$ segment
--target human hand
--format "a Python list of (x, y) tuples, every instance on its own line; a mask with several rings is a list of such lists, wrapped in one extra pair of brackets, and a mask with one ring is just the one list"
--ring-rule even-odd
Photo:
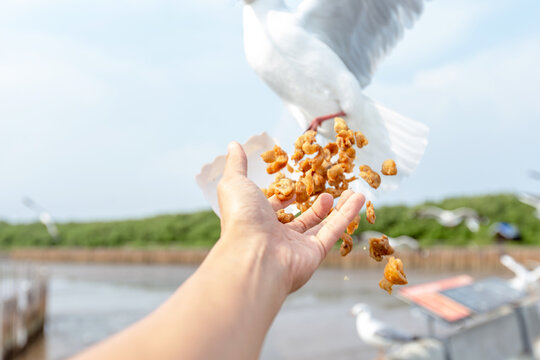
[(281, 202), (274, 196), (267, 200), (262, 192), (247, 176), (247, 158), (241, 146), (237, 143), (231, 143), (223, 177), (218, 185), (218, 197), (221, 214), (221, 241), (236, 246), (241, 246), (261, 254), (263, 260), (271, 263), (277, 273), (283, 274), (287, 293), (293, 292), (305, 284), (363, 205), (365, 200), (364, 196), (348, 190), (343, 193), (333, 212), (327, 216), (333, 205), (333, 198), (330, 194), (322, 193), (310, 209), (288, 224), (282, 224), (276, 219), (275, 211), (287, 207), (293, 200)]

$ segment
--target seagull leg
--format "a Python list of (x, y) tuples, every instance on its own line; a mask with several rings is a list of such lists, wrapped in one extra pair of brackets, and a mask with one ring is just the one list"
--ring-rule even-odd
[(385, 360), (385, 353), (383, 349), (379, 348), (378, 349), (378, 353), (377, 360)]
[(335, 117), (346, 116), (346, 115), (342, 110), (341, 112), (333, 114), (317, 117), (312, 121), (310, 125), (306, 131), (312, 130), (317, 131), (317, 129), (324, 121), (335, 118)]

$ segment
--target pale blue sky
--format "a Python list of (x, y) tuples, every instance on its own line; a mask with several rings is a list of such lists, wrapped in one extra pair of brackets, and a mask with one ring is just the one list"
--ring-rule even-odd
[[(135, 217), (167, 212), (189, 211), (208, 207), (193, 179), (202, 165), (224, 151), (230, 140), (242, 141), (265, 130), (289, 144), (302, 130), (289, 118), (279, 100), (245, 63), (242, 41), (241, 0), (158, 1), (142, 0), (104, 1), (33, 0), (4, 2), (0, 6), (0, 218), (16, 221), (36, 218), (20, 203), (21, 196), (29, 195), (63, 221)], [(540, 25), (538, 21), (540, 3), (536, 0), (434, 0), (428, 3), (421, 19), (380, 66), (366, 93), (377, 101), (402, 114), (430, 125), (430, 143), (419, 169), (396, 191), (381, 198), (384, 203), (406, 202), (411, 203), (453, 195), (506, 191), (540, 191), (540, 183), (527, 178), (527, 169), (540, 169), (540, 69)]]

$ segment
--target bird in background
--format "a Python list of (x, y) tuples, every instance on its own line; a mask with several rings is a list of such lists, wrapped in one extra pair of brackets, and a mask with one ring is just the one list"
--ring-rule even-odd
[[(406, 249), (416, 251), (421, 251), (420, 244), (419, 246), (418, 240), (406, 235), (402, 235), (397, 237), (388, 237), (389, 243), (393, 248), (397, 250), (402, 249)], [(359, 242), (366, 244), (368, 244), (370, 238), (380, 238), (383, 234), (379, 232), (375, 231), (363, 231), (359, 236)]]
[(404, 345), (404, 344), (419, 340), (419, 337), (399, 331), (388, 325), (374, 318), (368, 305), (364, 303), (358, 303), (352, 307), (351, 314), (356, 317), (356, 328), (358, 335), (363, 342), (377, 349), (379, 353), (379, 358), (383, 358), (386, 351), (392, 347), (398, 345)]
[(515, 274), (515, 277), (509, 280), (509, 284), (515, 289), (521, 291), (526, 292), (533, 289), (538, 287), (538, 281), (540, 278), (540, 266), (538, 266), (532, 270), (527, 269), (525, 266), (518, 262), (511, 256), (507, 254), (500, 255), (500, 262)]
[(530, 171), (529, 169), (529, 176), (533, 179), (539, 181), (540, 181), (540, 171), (535, 170), (531, 169)]
[(41, 223), (45, 225), (47, 230), (53, 241), (58, 242), (60, 238), (58, 229), (52, 217), (48, 211), (47, 211), (41, 206), (28, 197), (26, 197), (21, 200), (25, 206), (36, 213)]
[(524, 193), (524, 194), (519, 195), (518, 199), (523, 203), (528, 205), (534, 208), (535, 210), (535, 215), (537, 219), (540, 219), (540, 196), (529, 194)]
[(480, 225), (485, 219), (479, 216), (477, 212), (473, 209), (463, 207), (452, 210), (446, 210), (433, 206), (426, 207), (417, 211), (416, 215), (420, 218), (431, 218), (436, 219), (438, 223), (446, 227), (454, 227), (464, 222), (468, 229), (473, 232), (478, 232), (480, 228)]
[[(363, 94), (363, 89), (368, 86), (379, 62), (401, 38), (406, 28), (410, 28), (423, 10), (424, 0), (303, 0), (295, 10), (288, 8), (283, 0), (244, 0), (243, 18), (245, 55), (250, 66), (282, 100), (293, 116), (304, 129), (317, 130), (320, 135), (329, 139), (334, 136), (333, 121), (325, 121), (338, 116), (345, 119), (350, 129), (363, 132), (370, 144), (357, 153), (357, 164), (368, 165), (374, 169), (380, 168), (384, 160), (393, 159), (398, 167), (398, 176), (386, 177), (379, 189), (386, 190), (395, 189), (403, 177), (412, 173), (419, 163), (427, 145), (428, 128), (424, 125), (400, 115), (378, 104)], [(355, 182), (356, 187), (370, 198), (373, 194), (371, 188), (361, 182)]]

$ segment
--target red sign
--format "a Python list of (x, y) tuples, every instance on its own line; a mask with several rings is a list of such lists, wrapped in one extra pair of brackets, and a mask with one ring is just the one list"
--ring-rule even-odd
[(473, 278), (467, 275), (459, 276), (428, 283), (406, 287), (399, 290), (399, 294), (406, 299), (428, 310), (446, 321), (453, 322), (463, 319), (471, 315), (472, 311), (468, 308), (440, 293), (440, 291), (472, 284), (474, 282)]

